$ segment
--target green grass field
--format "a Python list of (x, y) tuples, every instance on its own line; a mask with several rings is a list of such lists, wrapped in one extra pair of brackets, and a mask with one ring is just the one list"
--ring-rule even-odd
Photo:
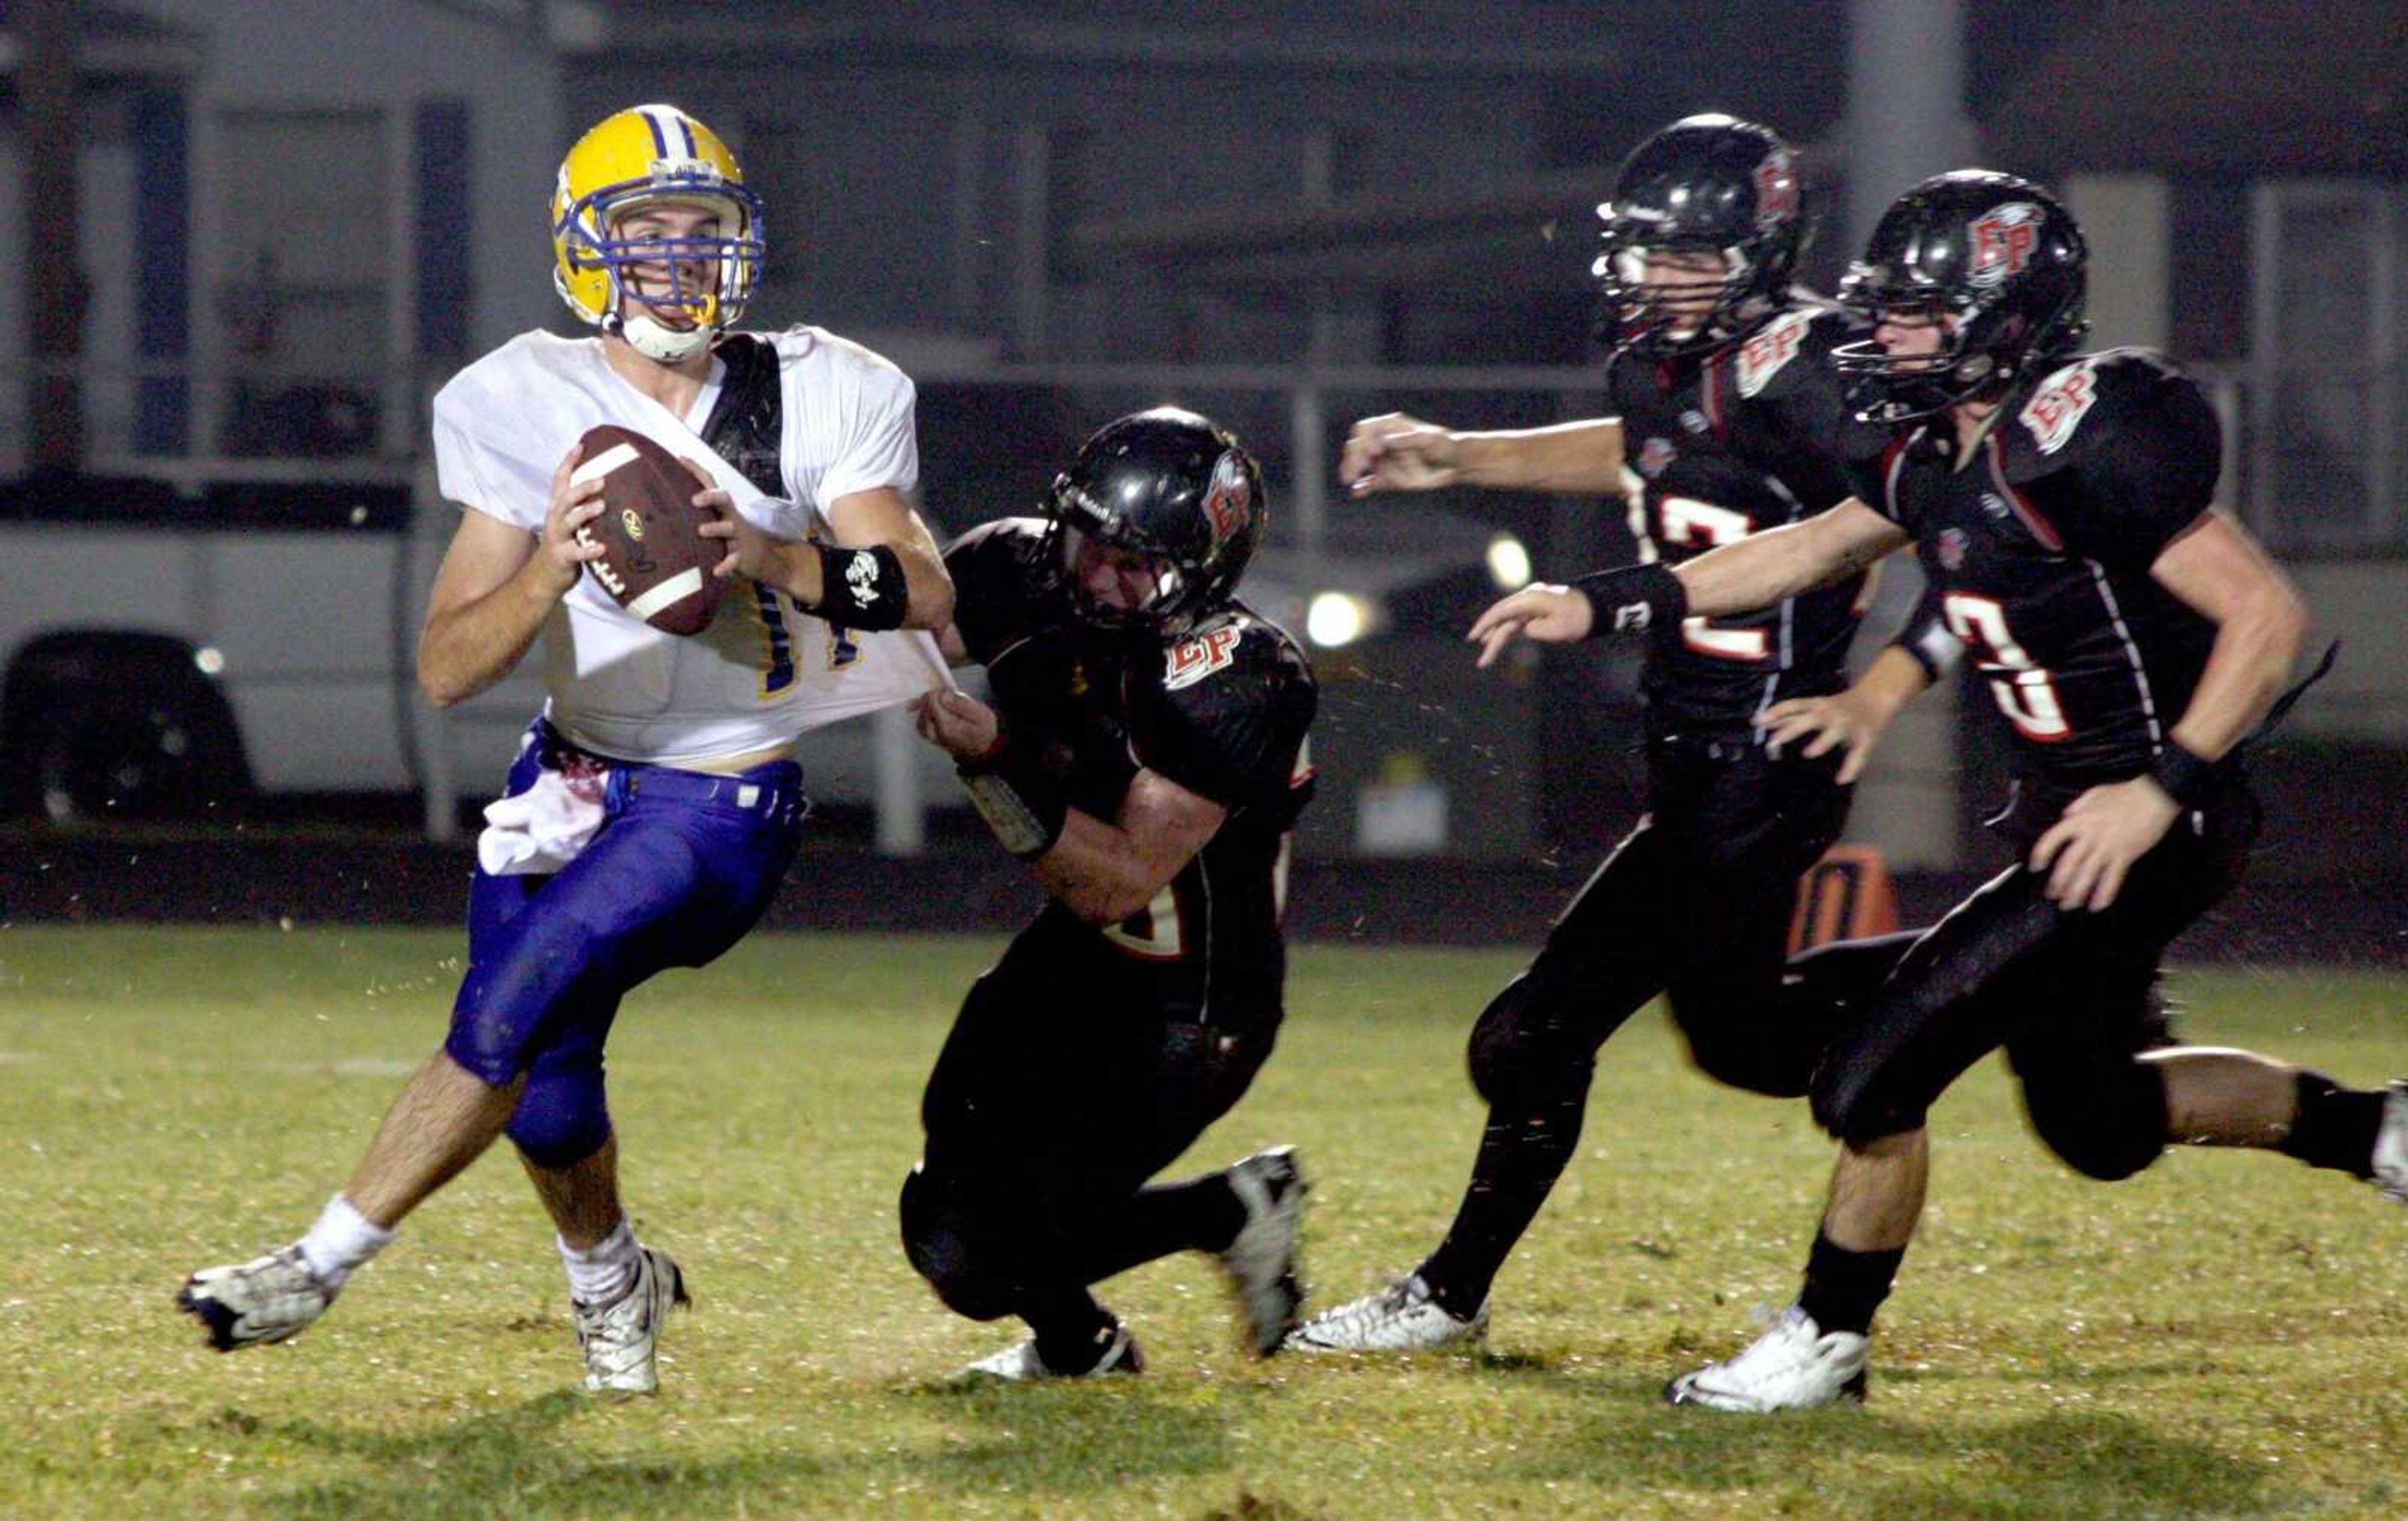
[[(1933, 1206), (1884, 1324), (1870, 1406), (1756, 1421), (1662, 1406), (1662, 1380), (1753, 1335), (1749, 1308), (1787, 1301), (1830, 1155), (1799, 1107), (1739, 1097), (1694, 1077), (1659, 1018), (1642, 1017), (1608, 1050), (1578, 1162), (1499, 1284), (1490, 1351), (1398, 1361), (1245, 1359), (1209, 1263), (1159, 1263), (1106, 1290), (1144, 1341), (1154, 1371), (1103, 1386), (952, 1388), (942, 1376), (1018, 1334), (952, 1318), (910, 1274), (895, 1238), (894, 1193), (917, 1151), (917, 1091), (963, 986), (996, 947), (987, 941), (756, 937), (705, 974), (673, 974), (631, 1000), (613, 1042), (613, 1096), (638, 1226), (685, 1264), (699, 1306), (671, 1327), (662, 1399), (604, 1405), (584, 1399), (550, 1232), (514, 1164), (491, 1156), (423, 1212), (320, 1327), (290, 1345), (219, 1357), (170, 1304), (182, 1274), (292, 1239), (343, 1177), (400, 1077), (437, 1041), (459, 966), (455, 934), (16, 928), (0, 931), (1, 1370), (19, 1405), (0, 1455), (0, 1517), (1145, 1516), (1263, 1520), (1499, 1515), (1964, 1517), (2397, 1516), (2408, 1511), (2408, 1215), (2362, 1185), (2268, 1156), (2184, 1153), (2115, 1187), (2083, 1183), (2040, 1153), (1995, 1062), (1980, 1069), (1936, 1112)], [(1480, 1123), (1460, 1066), (1463, 1029), (1515, 960), (1496, 954), (1306, 948), (1296, 958), (1287, 1033), (1254, 1093), (1198, 1147), (1197, 1169), (1292, 1141), (1318, 1180), (1307, 1263), (1317, 1301), (1354, 1296), (1418, 1259), (1449, 1216)], [(2380, 978), (2270, 973), (2181, 975), (2192, 1038), (2259, 1046), (2366, 1083), (2407, 1067), (2408, 984)]]

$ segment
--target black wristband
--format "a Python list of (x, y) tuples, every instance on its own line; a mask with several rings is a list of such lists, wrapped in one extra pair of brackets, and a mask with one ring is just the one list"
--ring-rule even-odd
[(908, 581), (898, 554), (887, 545), (852, 547), (813, 544), (820, 559), (823, 585), (820, 600), (808, 610), (831, 624), (868, 631), (890, 630), (903, 626), (908, 598)]
[(957, 772), (970, 801), (1009, 854), (1031, 861), (1049, 851), (1064, 830), (1068, 807), (1065, 787), (1039, 747), (1004, 736), (984, 758), (958, 763)]
[(1659, 562), (1624, 567), (1578, 578), (1570, 585), (1588, 599), (1592, 610), (1592, 624), (1588, 639), (1627, 632), (1651, 633), (1657, 638), (1668, 638), (1686, 614), (1688, 601), (1685, 589), (1672, 570)]
[(2209, 761), (2170, 739), (2163, 743), (2149, 773), (2153, 781), (2184, 810), (2197, 808), (2213, 790), (2220, 769), (2220, 763)]
[(1914, 662), (1923, 672), (1928, 684), (1937, 685), (1959, 664), (1964, 652), (1964, 642), (1941, 624), (1918, 623), (1900, 632), (1889, 647), (1899, 651)]

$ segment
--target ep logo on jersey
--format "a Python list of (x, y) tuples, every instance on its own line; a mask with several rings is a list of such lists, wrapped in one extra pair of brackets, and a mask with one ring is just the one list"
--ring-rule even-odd
[(1170, 691), (1182, 689), (1232, 664), (1235, 650), (1242, 634), (1238, 627), (1222, 627), (1184, 640), (1172, 648), (1166, 662), (1164, 688)]
[(2098, 395), (2091, 361), (2085, 361), (2053, 374), (2032, 396), (2018, 416), (2043, 454), (2057, 452), (2070, 440)]

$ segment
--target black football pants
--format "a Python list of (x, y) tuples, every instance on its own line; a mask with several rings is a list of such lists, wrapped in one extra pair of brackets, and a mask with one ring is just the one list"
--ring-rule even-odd
[(1177, 1250), (1226, 1245), (1197, 1237), (1214, 1218), (1143, 1185), (1239, 1101), (1274, 1044), (1278, 1014), (1226, 1026), (1165, 1017), (1146, 1001), (1142, 976), (1122, 977), (1111, 951), (1065, 960), (1063, 937), (1039, 929), (1024, 935), (971, 989), (931, 1075), (923, 1101), (924, 1159), (904, 1188), (902, 1231), (910, 1259), (951, 1307), (976, 1319), (1030, 1313), (1122, 1270)]
[[(1834, 1135), (1857, 1143), (1916, 1128), (1938, 1096), (1986, 1053), (2003, 1046), (2021, 1083), (2034, 1129), (2071, 1166), (2092, 1177), (2117, 1179), (2144, 1169), (2162, 1148), (2166, 1116), (2162, 1081), (2135, 1055), (2168, 1039), (2153, 988), (2165, 946), (2239, 883), (2259, 821), (2258, 806), (2238, 784), (2205, 808), (2180, 817), (2169, 836), (2136, 864), (2114, 904), (2100, 913), (2060, 910), (2045, 897), (2046, 877), (2019, 863), (1985, 885), (1913, 944), (1816, 1077), (1813, 1097), (1815, 1117)], [(2062, 796), (2019, 827), (2010, 819), (2009, 836), (2022, 854), (2070, 798)]]

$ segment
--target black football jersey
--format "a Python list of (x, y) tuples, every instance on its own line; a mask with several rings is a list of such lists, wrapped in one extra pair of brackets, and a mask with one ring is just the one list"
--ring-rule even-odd
[[(996, 706), (1014, 734), (1042, 737), (1065, 775), (1072, 806), (1110, 823), (1140, 768), (1225, 806), (1229, 814), (1214, 836), (1149, 907), (1116, 926), (1080, 929), (1110, 953), (1155, 968), (1164, 1003), (1201, 1021), (1252, 1019), (1277, 1012), (1284, 964), (1282, 930), (1288, 834), (1312, 791), (1306, 736), (1317, 704), (1317, 687), (1302, 649), (1284, 631), (1234, 602), (1174, 638), (1098, 634), (1072, 624), (1046, 553), (1047, 524), (1032, 517), (990, 522), (963, 535), (945, 553), (956, 592), (955, 623), (970, 657), (986, 667)], [(1044, 913), (1077, 926), (1068, 908), (1054, 902)]]
[[(1621, 352), (1607, 376), (1610, 406), (1621, 418), (1627, 465), (1636, 480), (1630, 495), (1631, 527), (1642, 557), (1673, 566), (1752, 533), (1810, 517), (1851, 495), (1848, 457), (1876, 455), (1888, 435), (1856, 423), (1828, 352), (1861, 334), (1841, 309), (1801, 294), (1747, 338), (1704, 356), (1660, 364)], [(1765, 707), (1788, 697), (1829, 694), (1846, 685), (1845, 656), (1862, 610), (1863, 577), (1856, 577), (1747, 615), (1685, 621), (1678, 638), (1657, 643), (1644, 686), (1657, 724), (1677, 732), (1753, 736), (1752, 718)]]
[(1861, 498), (1912, 532), (1949, 628), (1985, 678), (2014, 733), (2018, 770), (2041, 783), (2073, 789), (2143, 772), (2189, 702), (2215, 635), (2213, 624), (2157, 583), (2149, 570), (2165, 547), (2208, 510), (2219, 470), (2218, 421), (2198, 387), (2153, 351), (2124, 349), (2073, 358), (2011, 400), (1960, 468), (1954, 427), (1942, 417), (1899, 433), (1883, 455), (1858, 470)]

